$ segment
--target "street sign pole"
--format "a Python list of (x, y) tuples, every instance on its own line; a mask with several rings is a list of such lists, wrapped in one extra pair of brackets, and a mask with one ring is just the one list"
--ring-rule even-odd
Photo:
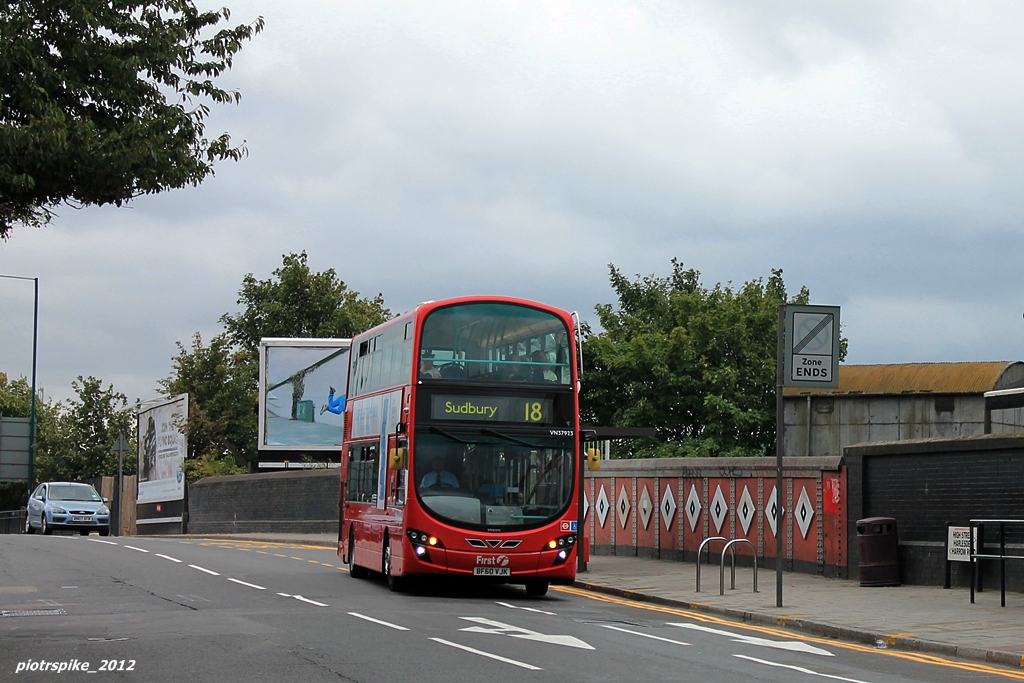
[(776, 574), (776, 604), (778, 608), (783, 607), (783, 544), (782, 540), (783, 494), (784, 411), (783, 391), (784, 385), (785, 350), (786, 304), (780, 302), (778, 309), (777, 361), (776, 386), (776, 465), (775, 532), (776, 550), (775, 554)]
[[(783, 490), (784, 423), (784, 387), (796, 387), (826, 389), (838, 389), (838, 372), (840, 349), (840, 308), (836, 306), (792, 305), (781, 303), (778, 307), (778, 327), (776, 405), (776, 469), (775, 520), (777, 607), (783, 607), (783, 522), (785, 498)], [(812, 417), (808, 408), (807, 427), (809, 433)]]

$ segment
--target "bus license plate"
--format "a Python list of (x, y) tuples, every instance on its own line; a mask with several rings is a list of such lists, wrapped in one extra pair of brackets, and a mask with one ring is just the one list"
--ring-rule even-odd
[(506, 567), (474, 567), (474, 576), (489, 576), (493, 577), (510, 576), (510, 568)]

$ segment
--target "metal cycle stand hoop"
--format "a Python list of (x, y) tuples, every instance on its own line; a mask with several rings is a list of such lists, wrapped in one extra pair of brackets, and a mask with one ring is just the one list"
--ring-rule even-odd
[(720, 571), (720, 595), (724, 595), (724, 574), (726, 553), (731, 551), (731, 589), (735, 589), (735, 549), (733, 546), (738, 543), (745, 543), (751, 546), (753, 554), (753, 592), (758, 593), (757, 582), (757, 561), (756, 550), (753, 544), (750, 540), (743, 538), (737, 538), (727, 542), (722, 551)]
[[(704, 539), (700, 545), (698, 550), (696, 562), (696, 587), (695, 592), (700, 592), (701, 557), (701, 554), (707, 544), (713, 541), (722, 541), (728, 543), (728, 539), (720, 536), (715, 536)], [(710, 564), (710, 547), (708, 550), (708, 561)]]

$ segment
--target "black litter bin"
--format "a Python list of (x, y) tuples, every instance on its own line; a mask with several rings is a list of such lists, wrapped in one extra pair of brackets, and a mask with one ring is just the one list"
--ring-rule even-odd
[(876, 517), (858, 520), (856, 524), (859, 559), (860, 586), (867, 587), (900, 586), (898, 554), (898, 541), (897, 524), (895, 518)]

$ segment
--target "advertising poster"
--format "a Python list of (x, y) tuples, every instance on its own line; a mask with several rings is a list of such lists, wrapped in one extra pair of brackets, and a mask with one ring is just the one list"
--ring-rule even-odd
[(261, 450), (339, 450), (342, 441), (348, 378), (350, 339), (262, 339), (260, 348), (259, 430)]
[(138, 504), (183, 500), (185, 488), (183, 470), (183, 463), (186, 456), (186, 437), (180, 430), (188, 415), (188, 394), (182, 394), (170, 399), (150, 402), (141, 406), (138, 416), (138, 437), (139, 451), (138, 474), (138, 495), (137, 500)]

